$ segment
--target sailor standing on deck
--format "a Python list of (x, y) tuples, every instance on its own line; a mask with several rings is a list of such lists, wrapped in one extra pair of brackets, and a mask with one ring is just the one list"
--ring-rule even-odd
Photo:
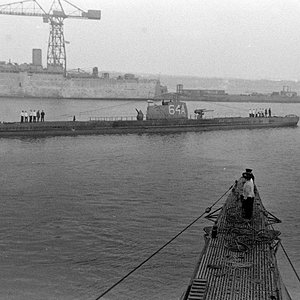
[(24, 113), (24, 121), (27, 122), (28, 122), (28, 114), (26, 110)]
[(32, 110), (30, 110), (29, 115), (29, 122), (31, 123), (33, 118), (33, 114)]
[(243, 173), (243, 175), (246, 181), (244, 184), (243, 189), (242, 209), (242, 216), (246, 219), (252, 219), (253, 209), (254, 195), (255, 197), (254, 191), (253, 174), (251, 177), (251, 173), (247, 172)]
[(20, 115), (21, 119), (20, 122), (23, 123), (24, 121), (24, 111), (22, 110)]
[(38, 123), (40, 119), (40, 112), (38, 109), (36, 113), (37, 121)]
[(41, 114), (41, 122), (44, 122), (44, 119), (45, 113), (42, 109)]
[(36, 122), (36, 112), (37, 111), (33, 110), (33, 122)]

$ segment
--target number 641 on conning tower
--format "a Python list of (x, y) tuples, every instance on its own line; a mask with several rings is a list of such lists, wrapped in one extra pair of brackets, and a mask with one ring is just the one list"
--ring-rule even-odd
[(162, 105), (158, 105), (152, 102), (153, 101), (148, 101), (148, 104), (146, 118), (147, 120), (168, 119), (187, 119), (188, 117), (188, 113), (186, 103), (180, 101), (174, 100), (163, 100), (161, 104)]

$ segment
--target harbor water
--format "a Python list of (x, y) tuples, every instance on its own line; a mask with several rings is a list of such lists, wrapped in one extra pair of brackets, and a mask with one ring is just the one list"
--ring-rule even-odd
[[(237, 130), (164, 134), (97, 135), (72, 137), (22, 138), (0, 138), (1, 166), (0, 256), (0, 299), (63, 300), (95, 299), (173, 237), (201, 214), (227, 190), (246, 168), (252, 167), (263, 203), (268, 210), (283, 221), (274, 228), (281, 231), (282, 242), (296, 270), (300, 273), (300, 127), (247, 130)], [(103, 297), (103, 299), (179, 299), (187, 286), (204, 243), (202, 227), (212, 225), (208, 220), (200, 219), (197, 223)], [(45, 120), (71, 120), (75, 115), (77, 120), (86, 120), (92, 117), (117, 116), (135, 116), (135, 108), (145, 110), (147, 103), (143, 101), (110, 101), (80, 100), (10, 99), (1, 98), (0, 103), (0, 121), (18, 121), (21, 110), (45, 110)], [(271, 108), (274, 115), (300, 114), (300, 104), (214, 103), (189, 102), (187, 107), (192, 115), (194, 108), (211, 109), (214, 116), (236, 115), (247, 116), (250, 108)], [(280, 247), (278, 253), (279, 268), (283, 279), (294, 300), (300, 299), (300, 285)]]

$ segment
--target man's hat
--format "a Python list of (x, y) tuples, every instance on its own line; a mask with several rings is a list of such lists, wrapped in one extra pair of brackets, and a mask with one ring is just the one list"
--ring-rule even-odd
[(251, 173), (252, 171), (252, 169), (247, 168), (246, 171), (247, 173)]

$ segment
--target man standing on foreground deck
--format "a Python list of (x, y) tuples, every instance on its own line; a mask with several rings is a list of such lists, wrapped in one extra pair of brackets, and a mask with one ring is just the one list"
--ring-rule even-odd
[(253, 181), (254, 184), (254, 176), (252, 172), (252, 169), (247, 168), (246, 170), (247, 171), (242, 174), (244, 177), (244, 174), (248, 175), (248, 173), (250, 177)]
[(250, 174), (245, 173), (244, 177), (246, 180), (243, 187), (243, 191), (242, 210), (242, 216), (246, 219), (251, 219), (252, 217), (253, 212), (254, 192), (254, 184)]

